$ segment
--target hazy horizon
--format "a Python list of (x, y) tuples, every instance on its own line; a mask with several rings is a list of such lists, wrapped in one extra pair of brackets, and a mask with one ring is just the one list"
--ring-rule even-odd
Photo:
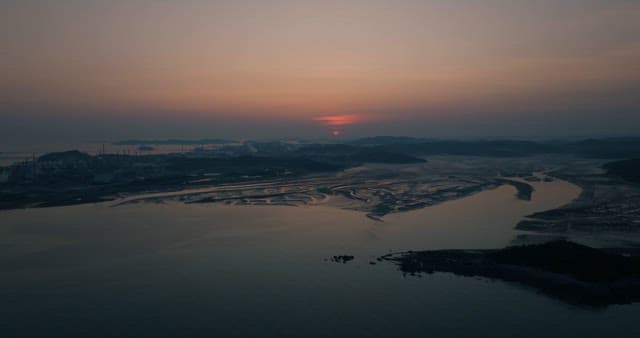
[(0, 337), (240, 337), (244, 338), (463, 337), (640, 337), (640, 0), (5, 0), (0, 3), (0, 316)]
[(380, 135), (398, 135), (445, 138), (568, 138), (640, 135), (640, 38), (640, 3), (632, 1), (408, 1), (268, 1), (191, 1), (86, 2), (82, 1), (8, 1), (0, 5), (3, 50), (0, 107), (0, 142), (7, 145), (40, 142), (74, 142), (136, 138), (305, 138), (330, 137), (333, 131), (346, 138)]

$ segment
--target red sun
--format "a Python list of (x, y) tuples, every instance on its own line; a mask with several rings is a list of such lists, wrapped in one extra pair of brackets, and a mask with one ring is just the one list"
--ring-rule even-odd
[(337, 136), (341, 135), (341, 131), (337, 130), (332, 130), (331, 133), (332, 136)]

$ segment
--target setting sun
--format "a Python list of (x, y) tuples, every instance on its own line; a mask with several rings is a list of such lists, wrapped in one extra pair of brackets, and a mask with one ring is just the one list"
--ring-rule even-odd
[(10, 0), (0, 2), (0, 297), (2, 301), (0, 337), (117, 337), (368, 338), (489, 336), (497, 338), (640, 337), (640, 0), (90, 0)]

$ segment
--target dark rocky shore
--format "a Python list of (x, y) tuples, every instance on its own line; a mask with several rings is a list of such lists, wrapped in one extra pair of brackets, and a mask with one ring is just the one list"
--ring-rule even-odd
[(446, 250), (409, 252), (385, 255), (380, 259), (395, 262), (403, 273), (414, 275), (422, 273), (447, 272), (458, 275), (482, 277), (514, 283), (534, 289), (546, 295), (574, 305), (597, 307), (604, 307), (614, 304), (626, 304), (640, 301), (640, 249), (597, 249), (562, 240), (558, 240), (542, 244), (508, 247), (503, 249), (481, 250)]

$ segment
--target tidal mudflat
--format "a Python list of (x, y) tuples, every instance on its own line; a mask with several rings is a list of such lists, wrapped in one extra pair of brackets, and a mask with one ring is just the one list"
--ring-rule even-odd
[[(1, 262), (2, 331), (9, 336), (85, 336), (110, 337), (137, 336), (272, 336), (343, 337), (362, 336), (381, 337), (422, 334), (456, 337), (468, 336), (469, 332), (501, 336), (539, 336), (545, 326), (554, 325), (557, 335), (574, 334), (591, 337), (606, 335), (637, 337), (634, 324), (640, 309), (637, 305), (612, 306), (601, 312), (576, 308), (513, 285), (445, 274), (402, 278), (391, 264), (370, 264), (377, 257), (391, 251), (452, 248), (494, 248), (506, 246), (521, 232), (512, 229), (519, 219), (528, 214), (564, 205), (579, 195), (579, 187), (558, 179), (552, 182), (530, 182), (534, 189), (531, 201), (517, 199), (514, 186), (505, 185), (426, 208), (383, 216), (382, 222), (365, 217), (365, 212), (326, 205), (236, 205), (201, 203), (191, 204), (169, 200), (158, 203), (126, 203), (114, 202), (50, 208), (5, 211), (0, 214)], [(343, 254), (355, 257), (345, 264), (336, 264), (325, 259)]]

